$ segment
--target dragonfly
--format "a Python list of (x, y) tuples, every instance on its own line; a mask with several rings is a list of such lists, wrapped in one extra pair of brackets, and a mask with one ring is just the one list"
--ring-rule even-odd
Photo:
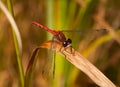
[[(72, 48), (71, 43), (72, 45), (72, 41), (69, 37), (68, 40), (65, 35), (64, 36), (63, 31), (59, 31), (53, 30), (45, 26), (44, 26), (41, 24), (35, 21), (32, 21), (33, 24), (39, 27), (52, 34), (54, 38), (55, 37), (59, 42), (61, 42), (63, 47), (66, 48), (71, 46), (71, 54), (72, 52)], [(55, 73), (55, 57), (54, 59), (53, 63), (54, 61), (53, 70), (53, 77)], [(76, 30), (75, 32), (80, 32)], [(44, 74), (44, 71), (43, 72)]]
[[(70, 51), (71, 49), (71, 54), (72, 52), (72, 48), (71, 43), (72, 45), (72, 41), (69, 37), (68, 40), (65, 35), (64, 35), (62, 31), (59, 31), (53, 30), (45, 26), (44, 26), (41, 24), (35, 21), (32, 22), (32, 23), (37, 26), (47, 31), (53, 35), (53, 41), (54, 39), (54, 38), (58, 40), (58, 41), (62, 43), (62, 45), (64, 48), (71, 47)], [(54, 61), (52, 62), (54, 62), (53, 69), (53, 77), (54, 79), (55, 69), (55, 56), (53, 56), (54, 58), (53, 57)], [(45, 71), (43, 69), (42, 73), (43, 75)], [(51, 49), (53, 47), (51, 44)], [(54, 44), (53, 43), (53, 45), (54, 45)], [(62, 47), (61, 46), (61, 48), (62, 48)], [(60, 50), (61, 52), (61, 49)]]

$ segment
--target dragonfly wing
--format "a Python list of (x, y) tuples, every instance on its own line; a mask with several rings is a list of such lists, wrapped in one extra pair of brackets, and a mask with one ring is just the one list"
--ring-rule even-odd
[[(72, 37), (78, 36), (81, 37), (89, 37), (93, 36), (94, 38), (94, 35), (98, 34), (96, 35), (106, 34), (107, 32), (107, 30), (103, 29), (98, 29), (92, 30), (88, 29), (90, 30), (65, 30), (61, 31), (69, 35), (68, 38), (69, 36)], [(71, 37), (71, 39), (72, 39), (72, 38)]]
[[(106, 34), (107, 32), (107, 30), (105, 29), (96, 29), (92, 30), (94, 29), (91, 29), (87, 30), (64, 30), (61, 32), (68, 33), (71, 35), (76, 35), (84, 36), (88, 36), (89, 33), (91, 37), (91, 35), (94, 36), (93, 34)], [(75, 36), (71, 36), (73, 37)]]
[(85, 32), (83, 33), (88, 32), (107, 32), (107, 30), (105, 29), (84, 29), (82, 30), (62, 30), (62, 32), (80, 32), (82, 33)]
[[(65, 37), (69, 37), (72, 41), (73, 42), (72, 45), (75, 49), (79, 49), (80, 46), (84, 47), (82, 48), (85, 49), (83, 48), (88, 46), (85, 45), (88, 45), (93, 42), (95, 42), (93, 41), (99, 38), (103, 35), (107, 34), (107, 30), (103, 29), (97, 30), (99, 29), (95, 30), (63, 30), (64, 34), (68, 36)], [(82, 45), (81, 42), (85, 43)]]
[(50, 56), (49, 55), (50, 53), (48, 51), (48, 54), (45, 60), (45, 62), (43, 66), (42, 73), (42, 77), (47, 78), (49, 78), (49, 72), (51, 63), (50, 62)]
[(56, 46), (55, 42), (54, 44), (55, 36), (54, 38), (53, 36), (52, 41), (51, 47), (48, 52), (48, 57), (47, 57), (43, 68), (42, 75), (44, 77), (51, 77), (51, 75), (53, 79), (54, 78), (55, 72), (55, 64), (56, 56), (56, 52), (51, 49), (54, 49)]
[[(53, 52), (52, 55), (53, 60), (52, 63), (52, 71), (53, 79), (55, 75), (55, 71), (56, 63), (55, 65), (56, 61), (56, 51), (51, 51)], [(56, 48), (56, 43), (54, 43), (55, 37), (53, 35), (51, 48), (52, 49)]]

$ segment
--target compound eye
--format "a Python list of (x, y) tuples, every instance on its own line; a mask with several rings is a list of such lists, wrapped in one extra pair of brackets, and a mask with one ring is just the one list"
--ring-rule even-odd
[(67, 42), (68, 41), (64, 41), (62, 44), (64, 48), (65, 47), (68, 45)]
[(71, 44), (72, 42), (72, 40), (68, 38), (67, 43), (67, 44)]

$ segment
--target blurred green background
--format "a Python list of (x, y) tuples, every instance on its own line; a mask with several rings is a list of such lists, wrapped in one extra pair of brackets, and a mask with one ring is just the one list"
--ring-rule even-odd
[[(66, 36), (73, 40), (72, 46), (82, 54), (107, 76), (115, 85), (120, 86), (120, 44), (110, 36), (108, 32), (101, 32), (104, 27), (97, 22), (100, 21), (96, 19), (95, 14), (99, 17), (104, 19), (114, 30), (119, 32), (120, 26), (120, 0), (11, 0), (12, 4), (13, 11), (14, 17), (20, 32), (22, 40), (22, 53), (20, 56), (22, 61), (22, 65), (24, 73), (25, 74), (27, 66), (34, 48), (35, 48), (44, 42), (52, 39), (52, 35), (42, 29), (40, 29), (32, 24), (33, 20), (38, 22), (52, 29), (57, 30), (78, 30), (82, 32), (65, 32)], [(34, 70), (34, 74), (30, 86), (33, 87), (97, 87), (97, 85), (87, 76), (68, 62), (67, 63), (66, 59), (58, 54), (56, 56), (56, 61), (55, 78), (50, 77), (52, 71), (50, 67), (46, 72), (50, 74), (46, 74), (44, 78), (41, 73), (43, 69), (45, 64), (47, 64), (47, 59), (50, 55), (45, 55), (50, 51), (46, 49), (40, 49), (40, 50), (37, 56), (37, 60), (36, 65)], [(22, 73), (19, 73), (16, 51), (15, 50), (15, 45), (11, 26), (8, 20), (0, 8), (0, 87), (20, 87), (25, 83), (21, 83), (22, 79), (19, 78), (22, 76)], [(10, 0), (1, 0), (9, 10), (10, 9), (9, 4)], [(102, 29), (96, 32), (95, 29)], [(51, 67), (50, 64), (48, 64)]]

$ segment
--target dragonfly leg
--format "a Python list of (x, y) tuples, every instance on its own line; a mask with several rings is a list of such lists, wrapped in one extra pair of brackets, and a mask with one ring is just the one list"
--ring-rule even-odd
[[(72, 49), (72, 45), (70, 45), (66, 47), (65, 48), (64, 50), (69, 53), (73, 55), (74, 56), (75, 55), (75, 51)], [(69, 46), (70, 50), (68, 51), (66, 50)]]
[(72, 45), (70, 45), (70, 53), (74, 56), (75, 55), (75, 51), (72, 49)]
[[(69, 47), (64, 47), (64, 51), (65, 51), (73, 55), (74, 56), (75, 55), (75, 51), (72, 49), (72, 45), (68, 46), (70, 47), (70, 50), (68, 52), (67, 49)], [(62, 45), (59, 51), (62, 52), (65, 57), (66, 57), (66, 56), (62, 50)]]

